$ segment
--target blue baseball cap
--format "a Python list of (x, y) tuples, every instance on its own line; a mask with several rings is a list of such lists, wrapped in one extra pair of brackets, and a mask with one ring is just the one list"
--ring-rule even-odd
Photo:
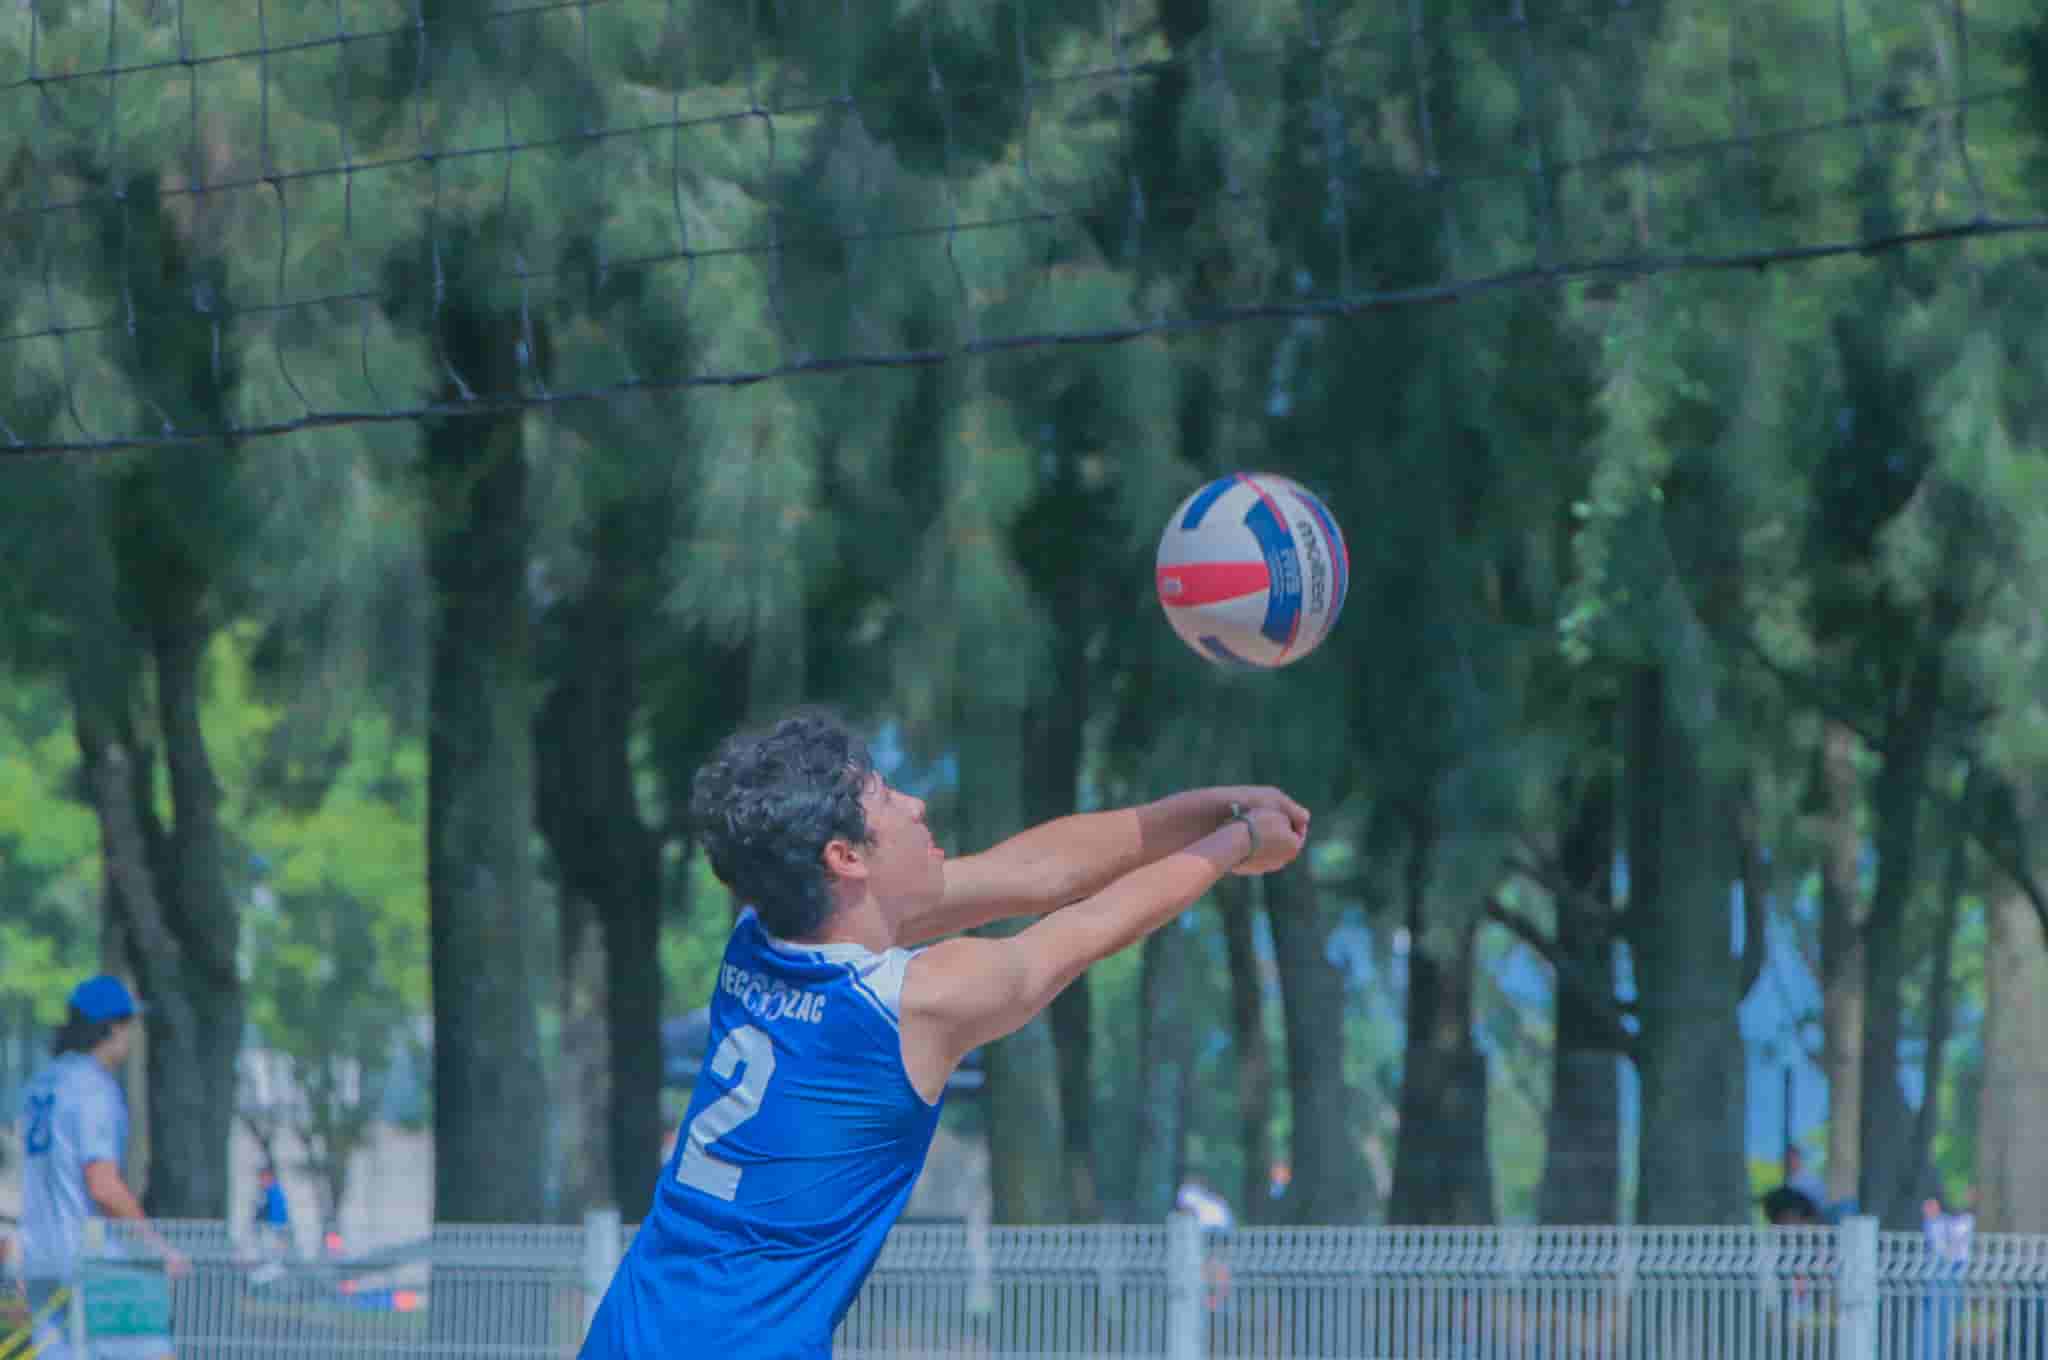
[(97, 1022), (119, 1020), (137, 1015), (142, 1009), (124, 984), (114, 976), (102, 974), (83, 981), (74, 988), (69, 997), (69, 1005), (87, 1020)]

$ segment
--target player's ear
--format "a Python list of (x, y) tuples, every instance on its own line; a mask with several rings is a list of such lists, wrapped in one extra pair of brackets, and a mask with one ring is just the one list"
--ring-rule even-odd
[(841, 878), (858, 879), (867, 877), (867, 868), (861, 847), (844, 838), (835, 838), (827, 843), (820, 856), (828, 874)]

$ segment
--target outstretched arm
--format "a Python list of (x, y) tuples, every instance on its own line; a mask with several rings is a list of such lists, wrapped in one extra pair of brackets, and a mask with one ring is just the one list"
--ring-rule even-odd
[(935, 1100), (956, 1063), (969, 1050), (1015, 1031), (1034, 1017), (1091, 964), (1131, 945), (1175, 918), (1228, 872), (1263, 873), (1285, 866), (1299, 853), (1302, 841), (1293, 821), (1281, 812), (1262, 807), (1242, 820), (1230, 819), (1190, 845), (1123, 876), (1098, 893), (1051, 914), (1014, 936), (995, 938), (969, 936), (938, 943), (912, 960), (904, 981), (901, 1042), (906, 1071), (925, 1099)]
[(107, 1160), (93, 1160), (83, 1167), (88, 1196), (106, 1218), (133, 1222), (139, 1235), (164, 1257), (170, 1273), (175, 1277), (181, 1277), (190, 1271), (188, 1260), (164, 1239), (147, 1220), (140, 1202), (126, 1185), (115, 1164)]
[(1012, 917), (1040, 916), (1092, 895), (1127, 874), (1191, 846), (1224, 823), (1234, 802), (1249, 810), (1268, 808), (1287, 818), (1298, 836), (1307, 832), (1308, 812), (1281, 791), (1261, 785), (1196, 789), (1135, 807), (1060, 817), (1020, 833), (983, 852), (949, 860), (945, 867), (945, 895), (938, 905), (905, 923), (903, 943), (919, 943)]

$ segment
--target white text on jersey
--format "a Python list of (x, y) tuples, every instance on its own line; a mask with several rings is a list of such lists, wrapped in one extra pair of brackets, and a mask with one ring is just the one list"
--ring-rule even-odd
[(750, 1015), (765, 1022), (786, 1019), (803, 1021), (812, 1024), (820, 1023), (826, 999), (824, 995), (790, 987), (780, 980), (764, 977), (730, 965), (721, 965), (720, 988), (740, 1002)]

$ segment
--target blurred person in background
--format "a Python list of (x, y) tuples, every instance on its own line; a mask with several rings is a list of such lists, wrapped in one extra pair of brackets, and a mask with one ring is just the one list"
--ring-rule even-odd
[[(87, 1220), (98, 1217), (132, 1223), (141, 1240), (160, 1254), (174, 1279), (189, 1273), (189, 1263), (154, 1230), (124, 1176), (129, 1120), (125, 1094), (115, 1075), (133, 1048), (140, 1006), (118, 978), (100, 974), (81, 983), (70, 994), (67, 1017), (53, 1041), (53, 1057), (25, 1087), (22, 1109), (24, 1168), (21, 1264), (31, 1316), (36, 1319), (35, 1354), (42, 1360), (88, 1360), (72, 1356), (68, 1347), (70, 1291), (79, 1279)], [(158, 1360), (171, 1354), (167, 1339), (135, 1338), (118, 1350), (119, 1360)], [(113, 1360), (117, 1353), (110, 1345), (94, 1346), (93, 1356)]]
[[(1236, 1226), (1234, 1215), (1227, 1201), (1198, 1175), (1190, 1174), (1176, 1192), (1175, 1210), (1191, 1215), (1204, 1235), (1229, 1232)], [(1205, 1310), (1212, 1312), (1219, 1310), (1228, 1298), (1231, 1281), (1229, 1264), (1225, 1257), (1205, 1248), (1202, 1265)]]
[(1961, 1318), (1962, 1277), (1967, 1267), (1976, 1217), (1966, 1209), (1956, 1211), (1945, 1196), (1930, 1196), (1922, 1202), (1923, 1232), (1931, 1268), (1924, 1281), (1918, 1354), (1922, 1360), (1947, 1360), (1954, 1344), (1956, 1327)]
[(1818, 1225), (1822, 1220), (1821, 1207), (1809, 1194), (1788, 1184), (1776, 1187), (1762, 1197), (1762, 1208), (1766, 1219), (1771, 1225), (1779, 1227), (1806, 1227)]
[(1825, 1185), (1818, 1175), (1805, 1165), (1803, 1151), (1796, 1146), (1787, 1147), (1784, 1159), (1784, 1185), (1804, 1195), (1824, 1211), (1830, 1201)]
[(260, 1173), (258, 1202), (254, 1217), (258, 1242), (265, 1250), (281, 1253), (290, 1247), (290, 1224), (289, 1207), (284, 1188), (274, 1168), (267, 1167)]

